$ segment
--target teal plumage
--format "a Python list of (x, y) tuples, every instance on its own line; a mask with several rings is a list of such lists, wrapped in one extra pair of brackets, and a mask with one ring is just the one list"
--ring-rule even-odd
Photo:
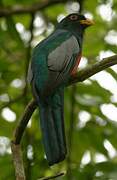
[(89, 21), (82, 15), (75, 14), (71, 14), (62, 20), (57, 26), (55, 30), (48, 38), (44, 40), (35, 47), (33, 51), (31, 65), (30, 63), (28, 78), (32, 86), (32, 91), (35, 98), (39, 107), (40, 113), (40, 123), (41, 127), (44, 146), (47, 159), (50, 166), (61, 161), (65, 158), (67, 150), (66, 149), (65, 133), (64, 124), (64, 88), (68, 82), (69, 79), (75, 69), (75, 65), (78, 65), (77, 58), (79, 62), (82, 49), (82, 41), (84, 30), (87, 26), (91, 25), (91, 20), (89, 25), (88, 23)]

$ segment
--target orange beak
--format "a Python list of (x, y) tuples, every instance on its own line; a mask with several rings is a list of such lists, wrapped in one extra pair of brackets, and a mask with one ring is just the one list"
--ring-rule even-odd
[(90, 20), (91, 19), (87, 19), (85, 20), (80, 20), (80, 24), (82, 24), (90, 26), (95, 24), (94, 21)]

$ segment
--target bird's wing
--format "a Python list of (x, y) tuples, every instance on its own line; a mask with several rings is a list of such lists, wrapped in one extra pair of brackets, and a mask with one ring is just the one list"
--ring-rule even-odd
[(75, 63), (77, 55), (80, 53), (80, 48), (77, 39), (73, 35), (64, 41), (50, 53), (49, 52), (48, 59), (48, 64), (49, 74), (46, 86), (44, 91), (46, 94), (51, 93), (58, 87), (63, 84), (67, 81), (70, 75), (70, 71), (71, 71)]
[(74, 54), (78, 54), (79, 50), (79, 45), (77, 39), (73, 35), (64, 41), (51, 52), (49, 53), (48, 58), (48, 69), (51, 71), (60, 72), (64, 71), (67, 66), (70, 62), (72, 58), (72, 57)]

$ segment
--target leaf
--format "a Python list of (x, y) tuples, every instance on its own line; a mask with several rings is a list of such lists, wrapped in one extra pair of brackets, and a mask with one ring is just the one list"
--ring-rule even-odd
[(17, 31), (15, 25), (15, 23), (12, 17), (10, 17), (10, 16), (6, 18), (6, 20), (8, 31), (13, 39), (15, 39), (17, 43), (19, 43), (22, 47), (23, 43), (18, 32)]
[(93, 12), (91, 13), (95, 13), (95, 10), (98, 4), (98, 1), (97, 0), (93, 1), (89, 0), (90, 1), (84, 1), (84, 8), (87, 9), (87, 10)]
[(58, 5), (54, 5), (54, 6), (48, 8), (44, 11), (45, 13), (49, 18), (50, 19), (53, 21), (54, 19), (54, 22), (57, 18), (57, 17), (59, 14), (63, 14), (65, 11), (64, 5), (60, 4), (62, 5), (59, 4)]
[(77, 87), (78, 96), (79, 94), (82, 95), (92, 96), (92, 101), (93, 99), (93, 98), (98, 97), (97, 100), (98, 101), (99, 99), (99, 102), (103, 102), (102, 101), (106, 102), (110, 102), (110, 97), (112, 94), (111, 92), (101, 87), (97, 81), (91, 81), (91, 84), (87, 84), (79, 83)]
[[(95, 149), (95, 151), (97, 151), (103, 154), (108, 157), (108, 153), (103, 144), (105, 138), (103, 132), (103, 127), (99, 126), (98, 124), (93, 121), (88, 121), (90, 122), (87, 122), (85, 127), (82, 129), (81, 129), (80, 133), (83, 134), (85, 134), (87, 136), (89, 143), (89, 148), (88, 146), (89, 150), (91, 147)], [(83, 141), (86, 142), (86, 140)]]
[(13, 167), (11, 161), (11, 155), (5, 154), (5, 155), (0, 157), (0, 171), (1, 169), (0, 178), (3, 180), (8, 179), (11, 180), (9, 179), (15, 180), (15, 176)]

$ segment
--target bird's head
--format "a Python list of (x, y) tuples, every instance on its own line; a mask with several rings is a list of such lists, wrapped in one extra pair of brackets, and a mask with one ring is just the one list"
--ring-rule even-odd
[(94, 22), (92, 20), (88, 19), (83, 15), (77, 14), (78, 13), (74, 13), (72, 14), (71, 14), (67, 16), (58, 24), (57, 28), (64, 29), (77, 32), (82, 31), (83, 31), (88, 27), (94, 24)]

